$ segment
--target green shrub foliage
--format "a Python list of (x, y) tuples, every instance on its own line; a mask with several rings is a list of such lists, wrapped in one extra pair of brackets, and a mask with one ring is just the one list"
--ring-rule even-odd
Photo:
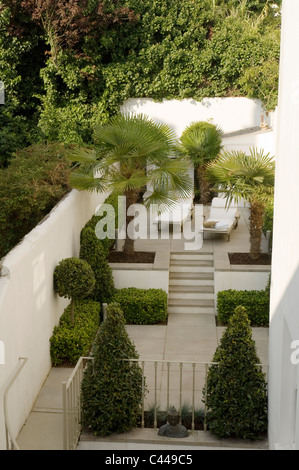
[(58, 366), (62, 364), (75, 365), (78, 360), (81, 356), (87, 356), (91, 349), (95, 337), (99, 327), (100, 311), (100, 304), (94, 301), (88, 300), (76, 300), (74, 303), (74, 324), (71, 322), (70, 315), (71, 306), (69, 305), (60, 317), (59, 324), (54, 327), (52, 335), (50, 339), (50, 353), (53, 366)]
[(261, 368), (247, 315), (244, 307), (237, 307), (234, 314), (230, 319), (212, 361), (218, 363), (210, 366), (207, 379), (207, 385), (203, 395), (206, 397), (208, 410), (207, 419), (208, 429), (218, 438), (232, 437), (246, 439), (259, 439), (267, 429), (267, 390), (265, 376)]
[(53, 143), (47, 143), (36, 144), (19, 151), (12, 157), (9, 167), (5, 169), (0, 169), (0, 258), (6, 254), (29, 232), (34, 228), (71, 189), (68, 182), (70, 170), (70, 165), (65, 156), (68, 149), (63, 144)]
[(82, 424), (96, 435), (105, 436), (115, 432), (120, 433), (128, 431), (136, 426), (142, 400), (142, 371), (137, 362), (130, 363), (126, 359), (138, 359), (138, 354), (126, 331), (123, 313), (117, 304), (112, 303), (108, 306), (106, 320), (102, 323), (93, 348), (93, 363), (88, 365), (82, 381)]
[(95, 278), (91, 267), (86, 261), (73, 257), (71, 258), (67, 258), (61, 261), (56, 267), (54, 271), (54, 288), (60, 296), (71, 299), (71, 309), (70, 313), (71, 321), (74, 325), (74, 301), (87, 297), (93, 291), (95, 284)]
[(95, 232), (92, 228), (88, 227), (82, 230), (81, 233), (80, 258), (88, 263), (92, 267), (95, 278), (95, 286), (92, 294), (92, 298), (97, 301), (103, 303), (108, 303), (114, 294), (114, 284), (113, 275), (107, 259), (107, 251), (101, 242), (96, 236)]
[(219, 291), (217, 295), (217, 317), (220, 322), (226, 324), (231, 316), (234, 312), (235, 308), (241, 305), (245, 307), (249, 319), (252, 325), (259, 326), (269, 326), (269, 293), (267, 289), (263, 290), (242, 291), (230, 289), (223, 291)]
[[(15, 245), (44, 217), (69, 189), (63, 168), (58, 164), (53, 147), (42, 144), (31, 147), (22, 160), (14, 163), (13, 152), (33, 142), (48, 141), (82, 145), (93, 143), (95, 125), (106, 124), (119, 110), (119, 106), (128, 98), (175, 99), (193, 99), (199, 101), (206, 97), (228, 97), (242, 96), (261, 99), (267, 110), (274, 109), (277, 103), (280, 48), (280, 18), (266, 1), (251, 0), (246, 2), (235, 0), (229, 2), (206, 0), (195, 2), (188, 0), (123, 0), (121, 5), (135, 12), (135, 21), (117, 21), (109, 27), (82, 36), (75, 54), (73, 48), (61, 47), (54, 56), (49, 55), (49, 38), (44, 29), (39, 27), (27, 10), (19, 9), (21, 3), (6, 0), (0, 10), (0, 77), (5, 86), (5, 104), (0, 106), (0, 166), (15, 165), (7, 175), (1, 172), (0, 199), (0, 256), (4, 256)], [(76, 31), (75, 24), (70, 24), (71, 31)], [(56, 181), (57, 174), (63, 177)]]
[[(89, 221), (87, 222), (82, 230), (82, 232), (89, 228), (93, 230), (94, 234), (94, 238), (96, 239), (98, 243), (101, 243), (103, 247), (106, 251), (107, 255), (112, 248), (115, 242), (115, 239), (106, 238), (102, 239), (97, 238), (96, 235), (97, 229), (97, 225), (100, 221), (103, 218), (107, 215), (106, 211), (103, 211), (103, 214), (99, 215), (97, 213), (91, 217)], [(113, 208), (114, 214), (114, 220), (110, 220), (110, 212), (108, 215), (109, 220), (108, 220), (107, 224), (111, 223), (117, 230), (118, 226), (118, 195), (114, 194), (109, 195), (104, 202), (105, 205), (108, 204)]]
[(117, 289), (113, 298), (115, 302), (118, 302), (123, 310), (126, 323), (131, 324), (155, 324), (167, 321), (167, 293), (161, 289), (142, 289), (132, 287), (128, 288)]
[[(135, 11), (136, 21), (117, 21), (104, 29), (96, 27), (88, 36), (82, 35), (75, 54), (71, 47), (63, 47), (50, 57), (47, 52), (51, 47), (47, 33), (34, 22), (29, 14), (19, 13), (14, 2), (4, 2), (15, 6), (0, 12), (0, 75), (5, 83), (7, 95), (6, 104), (0, 111), (0, 147), (5, 162), (9, 157), (10, 147), (14, 150), (20, 145), (39, 137), (66, 142), (86, 143), (92, 140), (93, 129), (96, 123), (104, 124), (126, 99), (133, 97), (148, 97), (156, 100), (189, 98), (200, 100), (204, 97), (241, 96), (260, 98), (268, 109), (274, 109), (277, 103), (280, 40), (280, 15), (275, 16), (271, 4), (280, 2), (252, 0), (245, 2), (237, 0), (228, 2), (208, 0), (195, 1), (185, 0), (122, 0), (121, 5)], [(8, 34), (8, 28), (20, 19), (22, 24), (21, 34)], [(73, 32), (76, 28), (75, 21), (69, 25)]]
[(80, 299), (88, 296), (93, 291), (95, 284), (95, 279), (93, 271), (87, 261), (78, 258), (72, 257), (71, 258), (67, 258), (59, 262), (54, 271), (54, 288), (60, 296), (72, 299)]

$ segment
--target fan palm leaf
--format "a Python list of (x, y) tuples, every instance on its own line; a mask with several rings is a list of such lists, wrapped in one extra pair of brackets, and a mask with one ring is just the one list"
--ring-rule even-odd
[(263, 148), (261, 151), (254, 148), (247, 154), (241, 151), (236, 151), (224, 152), (215, 160), (207, 164), (206, 171), (206, 175), (210, 182), (215, 183), (215, 190), (226, 193), (228, 207), (233, 199), (238, 203), (242, 200), (246, 201), (251, 205), (250, 228), (250, 238), (251, 248), (250, 252), (253, 259), (258, 259), (261, 253), (260, 248), (264, 213), (265, 207), (268, 203), (273, 201), (274, 191), (275, 169), (275, 164), (273, 159), (269, 153), (265, 154)]
[[(108, 125), (97, 127), (94, 132), (95, 145), (94, 149), (84, 149), (80, 152), (74, 153), (69, 156), (72, 161), (77, 163), (77, 167), (73, 172), (71, 178), (71, 185), (79, 190), (100, 191), (110, 191), (116, 194), (125, 194), (128, 205), (137, 202), (139, 192), (143, 190), (148, 184), (153, 190), (152, 195), (147, 201), (147, 208), (150, 203), (162, 205), (169, 208), (179, 196), (184, 197), (192, 194), (193, 188), (192, 181), (188, 174), (188, 166), (185, 157), (178, 153), (178, 144), (175, 132), (167, 125), (163, 123), (157, 123), (143, 115), (121, 114), (112, 118)], [(131, 244), (126, 239), (125, 250)]]
[(193, 163), (196, 170), (199, 184), (200, 198), (200, 202), (205, 205), (210, 199), (210, 186), (205, 177), (205, 169), (207, 162), (216, 158), (222, 148), (222, 138), (223, 132), (221, 128), (209, 122), (201, 121), (193, 122), (185, 128), (180, 139), (180, 146), (179, 146), (181, 153), (187, 154)]

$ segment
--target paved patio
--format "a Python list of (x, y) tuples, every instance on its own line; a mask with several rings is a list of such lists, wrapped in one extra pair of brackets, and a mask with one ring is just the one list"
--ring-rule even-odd
[[(141, 359), (145, 361), (145, 375), (150, 378), (149, 383), (153, 384), (154, 370), (154, 361), (158, 361), (157, 370), (157, 381), (159, 389), (157, 400), (161, 410), (165, 406), (166, 396), (166, 381), (167, 361), (183, 362), (183, 375), (182, 379), (184, 392), (181, 403), (192, 403), (192, 395), (193, 379), (191, 362), (197, 363), (196, 368), (195, 385), (196, 399), (194, 404), (198, 407), (203, 407), (202, 398), (202, 391), (205, 375), (205, 363), (211, 362), (216, 349), (225, 328), (217, 326), (215, 315), (203, 313), (199, 314), (193, 314), (185, 313), (169, 313), (167, 326), (159, 325), (155, 326), (127, 325), (127, 330), (136, 347)], [(249, 240), (249, 208), (241, 208), (239, 226), (231, 233), (230, 242), (226, 241), (226, 235), (206, 234), (201, 251), (216, 254), (228, 252), (248, 252), (250, 247)], [(256, 343), (257, 351), (261, 361), (267, 370), (268, 356), (268, 328), (253, 328), (253, 338)], [(179, 385), (180, 373), (179, 364), (172, 364), (170, 370), (170, 404), (179, 407)], [(155, 246), (159, 246), (160, 251), (168, 249), (172, 252), (182, 252), (186, 239), (175, 240), (171, 239), (155, 241)], [(154, 248), (154, 243), (150, 240), (138, 240), (136, 244), (136, 250), (150, 250)], [(154, 393), (151, 389), (146, 400), (149, 407), (154, 404)], [(267, 240), (263, 238), (262, 250), (267, 251)]]
[[(191, 391), (193, 387), (193, 370), (190, 362), (202, 363), (196, 366), (195, 389), (197, 407), (203, 407), (201, 391), (204, 382), (205, 368), (204, 363), (211, 361), (224, 329), (216, 325), (215, 315), (209, 314), (195, 314), (177, 313), (169, 314), (168, 325), (141, 326), (130, 325), (126, 327), (130, 337), (135, 344), (141, 360), (145, 361), (145, 370), (149, 391), (147, 402), (148, 407), (154, 403), (155, 395), (153, 388), (155, 377), (157, 378), (158, 391), (156, 397), (161, 409), (166, 406), (167, 395), (166, 374), (168, 361), (185, 362), (182, 378), (184, 395), (180, 397), (178, 391), (180, 376), (179, 365), (171, 364), (171, 373), (169, 381), (169, 404), (179, 407), (180, 401), (191, 403), (192, 397)], [(18, 442), (21, 449), (33, 450), (62, 449), (62, 388), (61, 383), (69, 377), (71, 370), (53, 368), (40, 393), (39, 397), (18, 438)], [(250, 211), (246, 208), (241, 208), (239, 226), (232, 233), (228, 243), (225, 236), (208, 234), (205, 239), (201, 251), (214, 253), (241, 252), (248, 252), (249, 248), (248, 217)], [(156, 432), (140, 430), (138, 436), (134, 433), (121, 437), (117, 436), (113, 438), (88, 441), (84, 435), (77, 449), (108, 449), (107, 442), (111, 448), (133, 449), (138, 441), (143, 449), (147, 449), (151, 442), (153, 446), (158, 445)], [(141, 251), (161, 251), (168, 250), (172, 252), (182, 252), (185, 240), (175, 240), (171, 237), (167, 240), (136, 240), (135, 249)], [(268, 328), (253, 328), (253, 338), (256, 342), (257, 351), (262, 363), (267, 367), (268, 359)], [(184, 442), (184, 447), (188, 444), (201, 448), (219, 445), (221, 448), (223, 444), (205, 433), (197, 433)], [(226, 441), (226, 446), (239, 447), (240, 443)], [(263, 239), (262, 250), (267, 251), (267, 242)], [(174, 441), (169, 442), (162, 438), (161, 442), (169, 445)], [(157, 374), (153, 367), (157, 361)], [(262, 447), (267, 447), (267, 443), (262, 442)]]

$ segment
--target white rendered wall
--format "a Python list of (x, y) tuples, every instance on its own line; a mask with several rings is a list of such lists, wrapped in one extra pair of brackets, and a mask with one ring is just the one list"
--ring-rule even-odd
[(214, 282), (215, 300), (217, 300), (217, 295), (219, 291), (232, 289), (235, 290), (264, 290), (268, 282), (269, 278), (270, 270), (249, 271), (231, 270), (229, 271), (215, 271), (214, 276)]
[(144, 289), (163, 289), (168, 295), (169, 279), (169, 270), (144, 270), (140, 269), (136, 270), (132, 269), (128, 270), (112, 269), (114, 280), (115, 287), (118, 289), (133, 287)]
[(106, 196), (80, 192), (73, 190), (53, 209), (48, 218), (29, 233), (2, 261), (2, 277), (0, 277), (0, 340), (5, 349), (5, 361), (0, 366), (0, 449), (5, 449), (6, 445), (3, 412), (3, 394), (8, 382), (16, 370), (19, 363), (19, 357), (26, 357), (28, 360), (9, 394), (8, 409), (12, 429), (16, 436), (30, 412), (42, 385), (51, 368), (49, 341), (54, 327), (68, 302), (53, 292), (53, 272), (56, 265), (61, 259), (79, 255), (79, 239), (81, 229), (89, 218), (93, 215), (98, 204), (104, 201)]
[(276, 149), (275, 144), (275, 134), (273, 130), (264, 131), (260, 131), (251, 133), (247, 133), (242, 135), (236, 135), (228, 137), (223, 137), (223, 142), (224, 150), (229, 151), (242, 151), (249, 154), (250, 148), (256, 148), (259, 150), (263, 149), (265, 154), (269, 153), (269, 156), (275, 157), (275, 153)]
[(191, 99), (177, 100), (164, 100), (160, 102), (145, 98), (131, 98), (126, 101), (121, 108), (121, 112), (128, 112), (136, 114), (143, 114), (148, 116), (158, 122), (168, 123), (175, 131), (179, 138), (187, 125), (194, 121), (204, 121), (211, 120), (212, 123), (220, 126), (225, 133), (233, 132), (253, 127), (260, 126), (264, 113), (261, 102), (257, 100), (235, 97), (237, 98), (205, 98), (200, 102)]
[(283, 0), (283, 11), (279, 96), (277, 127), (276, 174), (272, 273), (269, 343), (269, 440), (271, 449), (299, 449), (299, 399), (298, 395), (299, 377), (299, 368), (298, 361), (291, 361), (291, 355), (294, 351), (291, 346), (293, 341), (299, 341), (299, 219), (298, 215), (299, 201), (298, 185), (299, 167), (299, 65), (298, 55), (299, 35), (299, 0)]

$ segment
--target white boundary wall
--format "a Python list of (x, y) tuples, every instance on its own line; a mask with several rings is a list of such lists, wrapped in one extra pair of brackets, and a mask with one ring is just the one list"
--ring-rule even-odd
[(231, 98), (205, 98), (200, 102), (192, 99), (176, 100), (164, 100), (160, 102), (145, 98), (131, 98), (126, 101), (121, 108), (121, 112), (128, 112), (136, 114), (143, 114), (148, 116), (157, 122), (166, 123), (172, 127), (179, 138), (186, 127), (192, 122), (201, 120), (205, 121), (210, 120), (214, 124), (220, 126), (225, 133), (235, 132), (244, 129), (260, 126), (262, 121), (265, 121), (265, 114), (260, 100), (256, 100), (239, 97), (233, 97)]
[(0, 449), (6, 449), (6, 443), (3, 413), (3, 395), (8, 382), (16, 370), (19, 363), (19, 357), (24, 357), (28, 359), (17, 380), (11, 389), (8, 398), (8, 409), (11, 425), (16, 437), (33, 406), (41, 387), (51, 368), (49, 341), (54, 327), (57, 323), (61, 314), (68, 303), (67, 299), (60, 298), (53, 290), (53, 272), (55, 267), (61, 259), (79, 255), (80, 230), (94, 213), (98, 204), (102, 203), (107, 195), (100, 195), (73, 190), (54, 208), (46, 219), (29, 233), (2, 261), (2, 275), (0, 279), (0, 340), (5, 349), (5, 360), (0, 363)]
[(242, 151), (249, 154), (250, 148), (257, 148), (258, 150), (263, 149), (265, 154), (270, 153), (270, 156), (275, 156), (276, 149), (275, 146), (275, 131), (271, 129), (272, 130), (263, 130), (255, 132), (232, 136), (223, 138), (223, 142), (224, 150), (229, 151)]
[(236, 290), (264, 290), (266, 287), (269, 280), (270, 270), (255, 270), (250, 271), (250, 267), (249, 265), (248, 270), (244, 271), (239, 270), (219, 271), (215, 271), (214, 283), (215, 287), (215, 301), (217, 301), (217, 295), (219, 291), (227, 290), (231, 289)]

